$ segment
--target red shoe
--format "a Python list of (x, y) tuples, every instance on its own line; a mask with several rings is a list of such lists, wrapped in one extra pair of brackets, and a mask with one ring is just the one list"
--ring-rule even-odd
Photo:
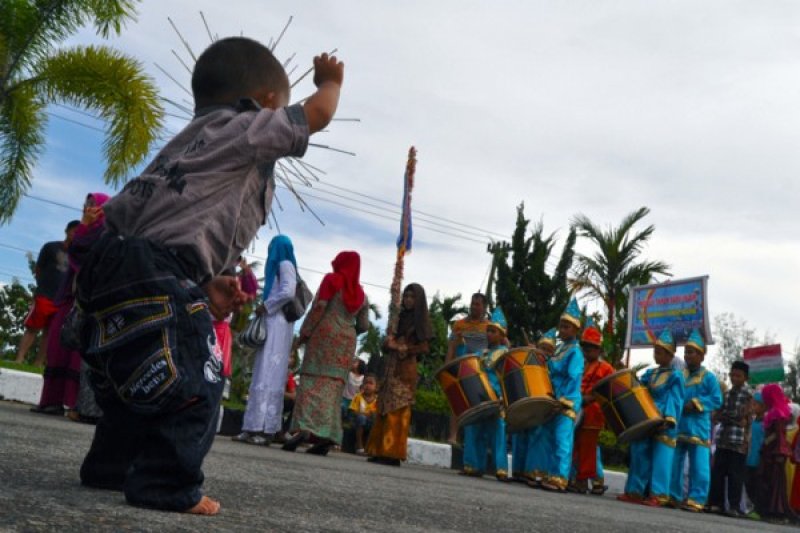
[(617, 496), (617, 500), (623, 502), (633, 504), (642, 504), (644, 500), (640, 497), (623, 493)]
[(651, 496), (641, 501), (642, 505), (653, 507), (662, 507), (666, 505), (663, 501), (653, 496)]

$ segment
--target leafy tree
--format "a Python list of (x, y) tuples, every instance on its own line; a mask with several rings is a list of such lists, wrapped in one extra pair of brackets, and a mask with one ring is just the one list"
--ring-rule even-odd
[(529, 221), (524, 217), (524, 204), (520, 204), (517, 210), (516, 227), (510, 243), (503, 243), (490, 249), (496, 261), (496, 279), (494, 283), (497, 303), (503, 310), (509, 324), (509, 338), (512, 345), (524, 345), (526, 340), (533, 341), (544, 332), (557, 325), (559, 317), (567, 305), (571, 294), (568, 285), (568, 274), (573, 262), (576, 231), (571, 229), (563, 246), (559, 260), (552, 273), (548, 273), (548, 262), (557, 243), (554, 233), (545, 237), (542, 221), (536, 223), (528, 234)]
[(639, 260), (645, 245), (655, 230), (655, 225), (650, 225), (640, 231), (634, 232), (634, 226), (646, 217), (650, 210), (645, 206), (626, 216), (617, 227), (601, 228), (586, 216), (579, 213), (573, 220), (573, 227), (577, 230), (580, 237), (588, 239), (596, 248), (593, 255), (578, 254), (570, 285), (575, 292), (583, 291), (592, 297), (600, 299), (604, 304), (606, 315), (605, 335), (609, 349), (607, 353), (612, 364), (618, 364), (621, 358), (624, 344), (620, 332), (625, 330), (621, 326), (627, 326), (625, 314), (627, 309), (627, 291), (630, 286), (646, 284), (652, 282), (655, 275), (669, 275), (669, 264), (659, 261)]
[(793, 352), (790, 356), (788, 364), (788, 370), (786, 373), (785, 391), (788, 397), (794, 402), (800, 402), (800, 383), (798, 379), (800, 371), (800, 341), (796, 340)]
[(713, 358), (707, 361), (709, 366), (717, 375), (720, 380), (726, 380), (732, 363), (738, 360), (743, 360), (743, 350), (746, 348), (775, 343), (774, 337), (769, 331), (760, 336), (755, 328), (750, 327), (745, 319), (741, 318), (730, 312), (725, 312), (715, 316), (713, 320), (713, 333), (716, 344), (716, 352)]
[(105, 37), (119, 33), (126, 22), (133, 19), (135, 0), (3, 0), (0, 21), (0, 223), (10, 221), (21, 197), (29, 188), (35, 163), (45, 144), (46, 108), (49, 103), (61, 102), (92, 111), (108, 123), (104, 145), (106, 163), (105, 180), (112, 185), (124, 180), (128, 171), (143, 160), (162, 123), (163, 110), (158, 101), (156, 88), (138, 61), (106, 46), (80, 46), (60, 48), (60, 44), (88, 23), (93, 23), (99, 35)]
[[(23, 321), (29, 310), (33, 301), (33, 292), (35, 288), (33, 285), (26, 287), (20, 283), (17, 279), (13, 279), (11, 284), (0, 287), (0, 350), (2, 350), (3, 358), (13, 358), (24, 331)], [(29, 351), (29, 358), (35, 358), (38, 342)]]
[(436, 292), (429, 307), (429, 314), (432, 326), (434, 337), (430, 344), (430, 353), (418, 364), (418, 370), (424, 387), (432, 387), (434, 382), (434, 374), (443, 364), (447, 352), (449, 335), (447, 330), (457, 315), (468, 313), (468, 307), (460, 303), (461, 297), (460, 293), (453, 296), (443, 296)]

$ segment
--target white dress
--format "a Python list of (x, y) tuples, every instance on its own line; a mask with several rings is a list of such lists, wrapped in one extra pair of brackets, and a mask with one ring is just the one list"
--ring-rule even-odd
[(265, 304), (267, 315), (266, 323), (267, 337), (265, 344), (256, 355), (249, 395), (243, 422), (243, 430), (251, 433), (260, 432), (271, 434), (279, 432), (281, 428), (283, 405), (288, 372), (288, 363), (293, 335), (293, 323), (287, 322), (281, 308), (295, 296), (297, 277), (296, 270), (289, 260), (279, 263), (279, 274), (274, 281)]

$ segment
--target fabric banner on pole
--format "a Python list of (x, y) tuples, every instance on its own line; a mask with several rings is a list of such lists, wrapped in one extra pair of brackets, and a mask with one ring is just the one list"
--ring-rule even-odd
[(753, 385), (782, 382), (785, 378), (784, 365), (781, 348), (780, 344), (771, 345), (749, 348), (743, 350), (744, 360), (750, 367), (749, 374), (749, 383)]
[(626, 340), (626, 348), (642, 348), (652, 346), (664, 329), (669, 328), (677, 344), (684, 345), (694, 327), (703, 333), (707, 344), (713, 344), (708, 316), (707, 295), (707, 286), (708, 276), (704, 276), (629, 288), (628, 325)]

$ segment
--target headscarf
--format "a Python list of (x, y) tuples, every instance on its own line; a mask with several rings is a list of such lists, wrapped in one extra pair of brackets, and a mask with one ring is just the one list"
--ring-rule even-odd
[[(102, 193), (91, 193), (87, 195), (87, 199), (93, 198), (95, 203), (95, 207), (101, 207), (110, 199), (109, 195)], [(99, 217), (91, 224), (89, 225), (88, 229), (91, 231), (95, 230), (98, 227), (104, 225), (105, 221), (105, 215), (101, 212)]]
[[(97, 219), (89, 225), (80, 223), (75, 230), (72, 242), (69, 251), (69, 262), (73, 270), (77, 271), (94, 243), (100, 236), (104, 230), (105, 226), (105, 216), (102, 211)], [(111, 197), (104, 193), (89, 193), (86, 198), (93, 198), (95, 203), (95, 207), (102, 207)]]
[(789, 403), (780, 386), (773, 383), (765, 386), (761, 392), (763, 401), (767, 409), (763, 424), (765, 429), (771, 426), (774, 422), (782, 420), (788, 422), (791, 417), (791, 411)]
[(363, 305), (365, 298), (363, 289), (359, 282), (360, 272), (360, 255), (354, 251), (341, 251), (332, 262), (333, 272), (325, 275), (319, 289), (319, 300), (328, 301), (341, 291), (343, 303), (348, 312), (354, 313)]
[(279, 266), (281, 262), (289, 260), (297, 270), (297, 265), (291, 240), (285, 235), (276, 235), (270, 242), (268, 249), (268, 255), (265, 267), (265, 272), (263, 298), (265, 302), (269, 295), (275, 279), (279, 272)]
[(415, 303), (414, 308), (409, 310), (403, 307), (399, 314), (395, 335), (408, 338), (412, 333), (417, 342), (424, 342), (429, 340), (434, 337), (431, 322), (429, 316), (429, 311), (424, 288), (420, 285), (416, 283), (411, 283), (404, 288), (403, 294), (409, 291), (413, 292)]

